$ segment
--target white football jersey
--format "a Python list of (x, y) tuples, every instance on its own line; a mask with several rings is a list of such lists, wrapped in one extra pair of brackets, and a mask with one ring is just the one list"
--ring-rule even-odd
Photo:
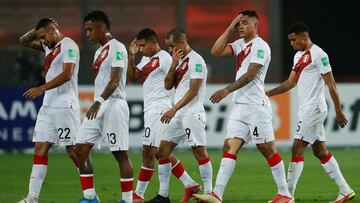
[(102, 93), (110, 80), (111, 69), (114, 67), (117, 67), (122, 69), (119, 85), (112, 94), (109, 98), (116, 98), (125, 99), (126, 95), (125, 90), (128, 60), (127, 51), (124, 45), (120, 42), (115, 39), (111, 39), (111, 40), (97, 50), (94, 57), (94, 61), (92, 66), (95, 78), (94, 91), (94, 98), (100, 97)]
[(236, 56), (236, 80), (238, 79), (243, 75), (247, 73), (249, 65), (252, 63), (261, 64), (262, 66), (260, 70), (257, 74), (253, 80), (243, 87), (233, 92), (233, 102), (240, 104), (265, 104), (270, 105), (270, 100), (265, 94), (264, 82), (265, 78), (271, 58), (271, 51), (269, 46), (261, 37), (256, 37), (249, 42), (245, 43), (244, 39), (240, 39), (234, 42), (229, 44), (234, 56)]
[(55, 88), (45, 91), (45, 93), (43, 101), (43, 105), (51, 107), (66, 108), (70, 108), (79, 109), (78, 88), (78, 76), (80, 55), (78, 46), (71, 38), (65, 37), (58, 43), (57, 43), (55, 47), (51, 49), (44, 45), (42, 45), (45, 52), (45, 81), (48, 82), (52, 80), (56, 77), (63, 72), (63, 67), (64, 63), (74, 63), (75, 65), (72, 75), (71, 79), (63, 84)]
[(191, 50), (186, 56), (179, 60), (179, 64), (176, 69), (175, 90), (175, 98), (174, 102), (176, 103), (181, 100), (190, 87), (190, 79), (202, 79), (202, 83), (198, 93), (186, 106), (179, 110), (179, 112), (185, 112), (189, 110), (193, 110), (204, 111), (204, 107), (203, 104), (205, 96), (206, 89), (207, 71), (206, 65), (204, 60), (198, 53), (193, 50)]
[(144, 112), (152, 108), (160, 107), (163, 108), (171, 108), (171, 92), (165, 89), (164, 80), (168, 72), (172, 62), (172, 57), (165, 51), (161, 50), (151, 57), (147, 57), (143, 56), (140, 62), (136, 67), (141, 74), (141, 79), (143, 83), (144, 107)]
[(294, 59), (294, 65), (291, 69), (296, 72), (296, 76), (298, 92), (299, 102), (299, 110), (309, 107), (319, 105), (322, 111), (327, 109), (325, 97), (325, 83), (321, 75), (332, 71), (329, 61), (328, 55), (319, 47), (317, 45), (313, 44), (310, 50), (304, 51), (299, 51), (295, 54)]

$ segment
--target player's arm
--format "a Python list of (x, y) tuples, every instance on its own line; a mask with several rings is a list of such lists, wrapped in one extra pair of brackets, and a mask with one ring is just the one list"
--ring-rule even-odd
[(239, 14), (231, 23), (220, 37), (217, 39), (212, 48), (211, 53), (214, 56), (232, 56), (233, 54), (233, 52), (230, 46), (230, 45), (227, 44), (230, 34), (237, 29), (240, 20), (242, 16), (242, 14)]
[(19, 42), (23, 45), (28, 47), (31, 48), (38, 50), (42, 52), (44, 52), (44, 50), (40, 41), (37, 36), (37, 33), (35, 29), (32, 29), (26, 33), (22, 36), (20, 37)]
[(202, 83), (202, 79), (196, 78), (198, 79), (190, 79), (190, 87), (188, 91), (185, 94), (182, 99), (179, 100), (170, 110), (166, 112), (162, 115), (161, 120), (164, 123), (169, 123), (171, 119), (171, 118), (175, 116), (176, 112), (188, 104), (198, 93)]
[(266, 92), (266, 95), (269, 97), (276, 95), (281, 94), (288, 91), (294, 87), (295, 87), (297, 83), (296, 78), (296, 72), (294, 71), (292, 71), (289, 76), (287, 80), (282, 83), (278, 86)]
[(71, 80), (75, 65), (74, 63), (64, 63), (62, 72), (53, 79), (50, 81), (38, 87), (35, 87), (28, 90), (24, 93), (25, 98), (30, 99), (32, 100), (41, 95), (47, 90), (49, 90), (60, 86), (70, 80)]
[(324, 74), (322, 74), (322, 77), (329, 90), (330, 95), (332, 99), (335, 109), (336, 113), (336, 117), (338, 122), (342, 128), (345, 127), (348, 122), (347, 119), (342, 110), (340, 100), (336, 86), (335, 80), (334, 80), (332, 72), (331, 71)]
[(248, 71), (233, 83), (222, 89), (217, 91), (210, 97), (210, 101), (213, 103), (217, 103), (219, 102), (230, 93), (234, 91), (243, 87), (249, 83), (255, 78), (257, 74), (260, 70), (263, 65), (256, 63), (251, 63), (249, 66)]
[(138, 53), (139, 48), (136, 43), (136, 39), (134, 39), (131, 43), (129, 47), (128, 65), (127, 74), (127, 78), (129, 82), (133, 82), (139, 79), (141, 75), (141, 73), (136, 69), (135, 62), (135, 57), (136, 53)]
[(119, 85), (121, 77), (122, 72), (122, 68), (118, 67), (113, 67), (111, 68), (110, 79), (102, 93), (100, 97), (95, 99), (95, 101), (91, 107), (89, 109), (86, 115), (86, 117), (90, 120), (96, 118), (97, 113), (100, 108), (102, 102), (106, 100), (111, 96), (114, 91)]
[(174, 87), (176, 79), (176, 68), (179, 62), (179, 60), (183, 55), (182, 51), (179, 48), (178, 50), (174, 48), (173, 53), (172, 59), (172, 63), (168, 72), (164, 80), (166, 90), (170, 90)]

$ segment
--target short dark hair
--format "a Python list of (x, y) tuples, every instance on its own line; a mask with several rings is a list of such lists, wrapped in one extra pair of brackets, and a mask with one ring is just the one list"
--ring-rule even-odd
[(171, 35), (172, 36), (172, 40), (175, 42), (181, 42), (179, 41), (183, 38), (181, 37), (186, 37), (186, 35), (185, 31), (182, 31), (184, 30), (177, 28), (175, 28), (173, 29), (167, 33), (166, 39), (170, 39)]
[(246, 11), (242, 11), (239, 13), (245, 16), (251, 17), (255, 17), (258, 21), (259, 18), (257, 14), (254, 10), (244, 10)]
[(292, 33), (298, 34), (301, 33), (305, 32), (309, 33), (310, 31), (309, 27), (303, 22), (298, 21), (298, 22), (293, 23), (288, 29), (287, 34), (288, 32), (288, 35)]
[(40, 30), (38, 29), (44, 28), (50, 25), (50, 24), (54, 24), (57, 29), (59, 29), (57, 22), (54, 19), (50, 18), (43, 18), (39, 20), (35, 27), (35, 30)]
[(108, 17), (103, 11), (97, 10), (93, 10), (84, 17), (84, 23), (90, 20), (93, 22), (101, 22), (105, 23), (107, 29), (110, 30), (110, 22)]
[(149, 28), (145, 28), (141, 30), (140, 30), (138, 34), (137, 35), (137, 40), (140, 40), (145, 39), (146, 41), (155, 40), (156, 42), (157, 38), (157, 35), (154, 30), (153, 30)]

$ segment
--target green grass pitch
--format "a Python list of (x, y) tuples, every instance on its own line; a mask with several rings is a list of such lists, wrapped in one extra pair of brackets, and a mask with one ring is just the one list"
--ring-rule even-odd
[[(273, 198), (276, 193), (276, 187), (271, 175), (271, 172), (265, 160), (257, 150), (244, 150), (239, 153), (237, 165), (224, 194), (224, 202), (263, 203)], [(47, 176), (44, 182), (39, 203), (76, 203), (82, 195), (79, 183), (79, 177), (70, 160), (65, 154), (59, 153), (50, 153), (49, 158), (49, 166)], [(15, 203), (27, 194), (29, 177), (31, 171), (32, 159), (32, 155), (16, 154), (0, 154), (0, 203)], [(298, 185), (296, 195), (296, 203), (319, 203), (328, 202), (334, 199), (337, 195), (337, 188), (335, 184), (326, 174), (321, 166), (319, 161), (308, 150), (305, 156), (305, 164), (303, 173)], [(96, 152), (92, 154), (95, 171), (94, 174), (96, 189), (102, 203), (115, 203), (120, 198), (119, 179), (119, 173), (115, 160), (110, 153)], [(352, 188), (360, 195), (360, 153), (360, 149), (334, 149), (330, 150), (336, 158), (346, 179)], [(197, 163), (189, 151), (176, 151), (175, 155), (182, 161), (188, 172), (196, 181), (201, 182)], [(178, 202), (182, 196), (183, 190), (183, 186), (176, 178), (172, 177), (170, 182), (170, 197), (173, 202)], [(221, 158), (222, 152), (218, 150), (209, 151), (214, 171), (213, 183), (215, 180)], [(149, 199), (156, 195), (158, 188), (158, 178), (156, 173), (155, 173), (146, 193), (145, 199)], [(131, 157), (134, 169), (135, 178), (136, 180), (141, 164), (141, 155), (140, 151), (131, 152)], [(284, 160), (286, 168), (291, 155), (289, 151), (279, 151)], [(350, 203), (360, 203), (360, 196), (358, 196)]]

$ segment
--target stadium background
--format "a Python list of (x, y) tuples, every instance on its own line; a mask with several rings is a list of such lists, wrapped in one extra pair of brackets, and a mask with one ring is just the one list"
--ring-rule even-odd
[[(43, 83), (43, 55), (37, 52), (21, 46), (18, 42), (19, 37), (34, 26), (41, 17), (52, 17), (57, 20), (63, 33), (76, 41), (80, 47), (81, 55), (79, 78), (82, 112), (86, 112), (92, 101), (92, 87), (93, 77), (90, 69), (94, 51), (98, 48), (89, 44), (84, 33), (82, 17), (91, 9), (102, 9), (109, 15), (111, 22), (111, 34), (128, 46), (139, 30), (145, 27), (153, 28), (158, 34), (160, 45), (164, 48), (164, 36), (173, 27), (183, 28), (188, 34), (190, 46), (204, 57), (209, 69), (207, 99), (214, 90), (234, 80), (235, 58), (215, 58), (210, 55), (211, 46), (240, 10), (253, 9), (257, 11), (260, 18), (259, 34), (269, 43), (272, 50), (272, 59), (266, 79), (268, 88), (287, 78), (290, 72), (294, 53), (287, 39), (286, 30), (291, 23), (298, 20), (306, 22), (311, 28), (311, 40), (328, 52), (344, 109), (349, 121), (348, 127), (340, 129), (336, 122), (331, 100), (328, 96), (329, 114), (325, 124), (328, 142), (339, 155), (339, 162), (354, 189), (360, 192), (360, 164), (360, 125), (359, 119), (360, 107), (360, 70), (357, 57), (360, 42), (356, 34), (360, 32), (360, 25), (356, 22), (359, 5), (357, 1), (342, 2), (334, 0), (305, 1), (257, 0), (200, 0), (194, 1), (186, 0), (137, 0), (133, 1), (117, 0), (0, 0), (0, 153), (0, 181), (7, 183), (0, 186), (0, 202), (13, 202), (25, 194), (32, 157), (21, 152), (32, 152), (31, 138), (37, 111), (41, 104), (41, 97), (34, 102), (24, 100), (22, 94), (27, 88)], [(274, 115), (274, 128), (287, 164), (293, 133), (296, 127), (297, 103), (296, 91), (272, 99)], [(206, 101), (208, 137), (214, 159), (214, 179), (219, 165), (216, 161), (221, 155), (221, 149), (226, 123), (227, 115), (231, 109), (230, 97), (218, 105), (213, 105)], [(134, 166), (136, 171), (140, 165), (140, 150), (142, 133), (142, 97), (140, 84), (135, 83), (128, 86), (127, 90), (128, 100), (131, 112), (130, 127)], [(333, 191), (319, 191), (321, 195), (314, 197), (310, 191), (302, 197), (304, 202), (329, 200), (335, 196), (336, 188), (323, 174), (323, 179)], [(254, 156), (260, 166), (264, 165), (263, 161), (253, 149), (254, 145), (249, 145), (250, 150), (244, 152), (245, 156)], [(94, 160), (98, 159), (100, 163), (114, 165), (112, 159), (105, 155), (95, 155)], [(315, 160), (308, 152), (310, 168), (311, 164), (320, 176), (323, 172)], [(53, 155), (60, 163), (67, 163), (65, 169), (72, 173), (70, 164), (66, 162), (66, 157), (62, 155)], [(188, 152), (179, 151), (179, 156), (184, 158), (187, 165), (191, 166), (192, 158)], [(10, 162), (19, 167), (16, 176), (6, 176), (13, 168)], [(235, 203), (245, 195), (241, 192), (233, 194), (229, 192)], [(311, 179), (304, 174), (304, 188), (311, 185)], [(238, 172), (248, 174), (259, 170), (256, 164), (248, 171)], [(54, 196), (44, 194), (45, 198), (44, 202), (53, 202)], [(259, 202), (262, 196), (246, 199), (246, 202)], [(75, 179), (72, 184), (78, 187), (76, 176), (72, 174)], [(50, 184), (51, 176), (49, 172), (46, 182)], [(54, 149), (62, 154), (63, 149)], [(80, 191), (76, 191), (76, 197), (80, 196)], [(151, 190), (156, 191), (156, 184)], [(236, 39), (236, 33), (231, 39)], [(253, 174), (252, 178), (259, 178)], [(268, 179), (271, 187), (273, 183)], [(270, 177), (270, 172), (265, 179)], [(326, 196), (327, 192), (332, 196)]]

